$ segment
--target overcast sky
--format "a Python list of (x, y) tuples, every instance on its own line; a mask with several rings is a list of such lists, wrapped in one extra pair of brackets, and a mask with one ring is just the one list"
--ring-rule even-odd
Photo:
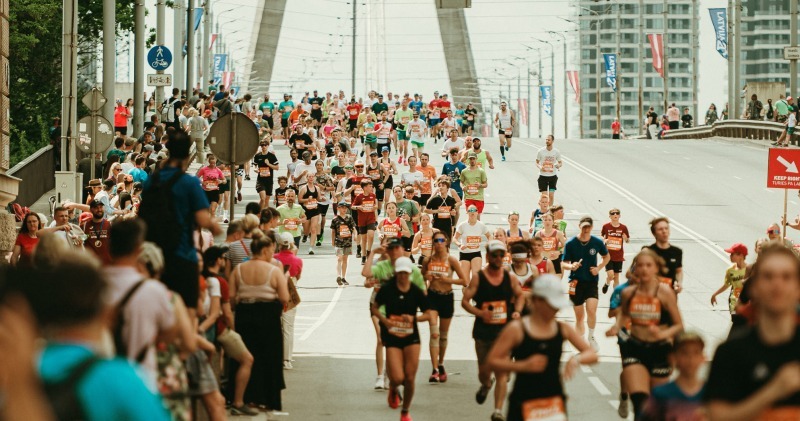
[[(274, 98), (293, 87), (295, 95), (307, 90), (334, 91), (344, 89), (349, 95), (351, 72), (351, 28), (352, 0), (304, 0), (287, 1), (270, 91)], [(549, 46), (536, 42), (533, 38), (556, 42), (556, 97), (559, 102), (563, 96), (563, 61), (559, 38), (549, 35), (548, 31), (565, 32), (571, 39), (576, 33), (576, 26), (558, 18), (575, 19), (576, 12), (569, 0), (472, 0), (472, 8), (465, 9), (478, 76), (489, 78), (516, 77), (518, 70), (504, 61), (516, 56), (536, 62), (536, 54), (524, 46), (541, 47), (546, 55), (544, 77), (550, 79)], [(433, 91), (448, 92), (450, 88), (433, 0), (385, 0), (388, 88), (394, 92), (420, 92), (428, 99)], [(715, 51), (715, 39), (708, 8), (727, 6), (726, 0), (700, 0), (699, 109), (704, 111), (710, 102), (725, 103), (727, 62)], [(233, 59), (238, 61), (239, 67), (252, 58), (247, 56), (254, 22), (256, 0), (213, 0), (213, 8), (220, 20), (222, 33), (226, 34)], [(376, 66), (375, 57), (365, 57), (367, 15), (364, 3), (377, 0), (358, 0), (357, 87), (359, 97), (369, 88), (378, 88), (365, 85), (365, 63)], [(147, 0), (149, 11), (148, 26), (155, 25), (155, 0)], [(172, 10), (167, 13), (167, 45), (172, 46)], [(484, 86), (483, 97), (497, 96), (498, 86)], [(566, 69), (577, 69), (577, 55), (570, 53)], [(516, 98), (516, 79), (512, 83), (512, 98)], [(574, 106), (571, 88), (568, 95)], [(522, 96), (527, 96), (524, 85)]]

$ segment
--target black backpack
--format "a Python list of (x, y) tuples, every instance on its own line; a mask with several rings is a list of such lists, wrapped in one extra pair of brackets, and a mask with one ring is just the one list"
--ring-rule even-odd
[(77, 387), (80, 382), (83, 378), (97, 362), (102, 361), (95, 354), (74, 365), (65, 379), (55, 382), (44, 382), (44, 390), (56, 418), (61, 421), (70, 421), (83, 420), (87, 419), (83, 405), (78, 398)]
[(158, 170), (152, 176), (152, 181), (149, 187), (142, 192), (138, 215), (147, 225), (147, 232), (146, 239), (158, 245), (165, 254), (175, 252), (181, 242), (182, 230), (174, 200), (172, 189), (176, 182), (183, 176), (184, 172), (180, 170), (169, 180), (161, 180), (162, 171)]

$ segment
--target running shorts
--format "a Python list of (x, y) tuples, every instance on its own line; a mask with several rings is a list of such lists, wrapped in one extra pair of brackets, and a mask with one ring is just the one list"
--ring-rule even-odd
[(584, 304), (587, 300), (591, 298), (598, 299), (598, 283), (591, 281), (582, 281), (572, 280), (569, 282), (578, 282), (575, 286), (575, 295), (569, 295), (570, 300), (571, 300), (574, 306), (579, 306)]
[(612, 271), (612, 269), (614, 273), (622, 273), (623, 263), (622, 261), (610, 261), (606, 267), (606, 271)]
[(381, 339), (385, 347), (401, 348), (401, 349), (411, 345), (416, 345), (420, 344), (420, 338), (418, 332), (416, 332), (406, 337), (400, 338), (387, 332), (385, 328), (382, 327), (381, 332)]
[(436, 310), (441, 318), (452, 318), (454, 314), (454, 295), (452, 291), (444, 293), (428, 289), (428, 298), (431, 309)]
[(318, 122), (321, 122), (322, 118), (322, 110), (320, 109), (315, 109), (317, 110), (312, 109), (310, 113), (310, 117)]
[(230, 178), (226, 178), (226, 183), (220, 184), (218, 185), (219, 191), (220, 193), (224, 193), (230, 191), (231, 180)]
[(358, 226), (358, 233), (363, 235), (367, 234), (367, 232), (371, 230), (374, 231), (377, 229), (377, 223), (372, 223), (365, 226)]
[(356, 130), (357, 128), (357, 120), (348, 120), (348, 129), (349, 131)]
[(210, 191), (205, 191), (205, 193), (206, 197), (209, 202), (209, 203), (214, 202), (219, 203), (220, 199), (220, 191), (218, 190), (212, 190)]
[(352, 255), (352, 247), (336, 247), (335, 250), (335, 255), (338, 256), (348, 256)]
[(470, 262), (474, 259), (477, 258), (481, 258), (482, 256), (480, 251), (476, 252), (460, 252), (459, 255), (459, 261), (465, 261)]
[(512, 138), (513, 136), (513, 131), (511, 135), (506, 134), (504, 130), (499, 130), (498, 133), (498, 135), (505, 136), (507, 138)]
[(273, 184), (271, 179), (268, 179), (259, 177), (256, 181), (256, 192), (264, 191), (267, 196), (272, 196), (273, 190)]
[(402, 241), (404, 250), (406, 252), (411, 252), (413, 243), (413, 239), (412, 235), (407, 237), (402, 237)]
[(330, 206), (330, 204), (318, 204), (318, 214), (322, 216), (323, 218), (326, 215)]
[(558, 176), (556, 175), (550, 176), (546, 176), (540, 175), (537, 180), (539, 189), (539, 192), (557, 191), (557, 186)]
[(424, 141), (419, 141), (411, 140), (413, 147), (421, 149), (424, 149)]
[(289, 120), (287, 119), (283, 119), (282, 117), (281, 122), (281, 127), (284, 128), (288, 128), (289, 126)]
[(631, 336), (626, 341), (619, 343), (623, 368), (631, 365), (640, 364), (645, 366), (652, 377), (661, 378), (669, 377), (672, 372), (672, 368), (669, 362), (668, 356), (671, 350), (671, 346), (669, 342), (665, 341), (650, 343), (641, 341)]
[(440, 123), (440, 119), (436, 118), (431, 118), (428, 122), (429, 127), (432, 128)]

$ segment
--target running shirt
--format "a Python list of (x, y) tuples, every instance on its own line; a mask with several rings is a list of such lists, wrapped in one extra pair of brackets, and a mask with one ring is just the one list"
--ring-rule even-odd
[(552, 259), (557, 259), (560, 254), (560, 251), (558, 245), (558, 230), (553, 229), (550, 234), (545, 234), (545, 230), (540, 230), (536, 235), (542, 239), (543, 245), (543, 250), (546, 255)]
[(258, 178), (267, 181), (271, 181), (273, 177), (273, 170), (266, 164), (276, 165), (278, 164), (278, 160), (274, 153), (268, 152), (265, 154), (261, 154), (260, 152), (254, 156), (253, 160), (258, 168)]
[(288, 186), (283, 188), (279, 187), (275, 190), (275, 197), (277, 202), (277, 206), (280, 206), (286, 203), (286, 192), (289, 190), (293, 190), (297, 195), (297, 191), (294, 187)]
[[(532, 267), (529, 263), (525, 263), (525, 272), (521, 274), (519, 273), (511, 266), (510, 270), (512, 270), (517, 277), (520, 283), (520, 285), (523, 289), (528, 290), (531, 288), (533, 279), (539, 274), (541, 273)], [(546, 260), (542, 260), (545, 262), (546, 267)]]
[(422, 176), (422, 181), (420, 189), (422, 195), (430, 195), (432, 192), (432, 186), (433, 182), (436, 178), (436, 171), (434, 167), (430, 165), (424, 167), (420, 166), (416, 166), (417, 172), (421, 172)]
[(544, 256), (541, 261), (539, 263), (535, 264), (536, 270), (537, 268), (539, 275), (547, 273), (547, 263), (548, 259)]
[(463, 192), (460, 180), (460, 174), (463, 170), (467, 168), (464, 162), (458, 161), (454, 164), (448, 160), (443, 166), (442, 170), (442, 174), (449, 176), (451, 183), (451, 188), (455, 190), (459, 196), (463, 196)]
[(464, 195), (465, 199), (480, 201), (484, 201), (484, 188), (480, 186), (487, 181), (487, 176), (483, 169), (479, 168), (473, 169), (466, 168), (461, 171), (460, 180), (464, 190)]
[(330, 227), (334, 236), (334, 246), (338, 248), (348, 248), (352, 247), (353, 236), (357, 233), (357, 226), (350, 215), (346, 214), (344, 217), (337, 215), (331, 222)]
[(677, 270), (682, 268), (682, 249), (671, 245), (665, 249), (661, 248), (655, 243), (647, 247), (661, 257), (665, 261), (667, 269), (667, 273), (660, 277), (663, 283), (668, 284), (671, 288), (674, 284), (676, 279)]
[(402, 225), (403, 221), (398, 217), (393, 220), (389, 220), (389, 218), (385, 218), (381, 223), (380, 229), (386, 237), (390, 238), (395, 237), (399, 238), (402, 237)]
[(735, 309), (743, 288), (746, 267), (740, 269), (735, 264), (726, 270), (724, 284), (730, 288), (729, 305), (729, 310), (731, 314), (735, 314)]
[(479, 152), (476, 152), (477, 156), (476, 160), (479, 168), (486, 170), (488, 167), (488, 158), (486, 152), (486, 151), (481, 149)]
[(465, 141), (461, 138), (457, 138), (454, 140), (451, 138), (447, 138), (443, 143), (442, 147), (442, 151), (449, 153), (450, 150), (456, 148), (459, 152), (465, 148)]
[(599, 282), (599, 275), (592, 275), (590, 271), (590, 267), (596, 267), (598, 262), (598, 255), (603, 256), (607, 255), (608, 251), (602, 240), (598, 237), (591, 235), (588, 241), (584, 243), (577, 237), (568, 240), (564, 248), (563, 260), (575, 263), (582, 260), (581, 265), (576, 271), (570, 271), (570, 280), (577, 280), (580, 282)]
[(361, 206), (358, 210), (358, 223), (359, 227), (366, 227), (377, 222), (375, 210), (377, 209), (377, 199), (374, 193), (366, 195), (362, 193), (354, 198), (352, 203), (354, 207), (357, 206)]
[(486, 235), (489, 233), (489, 228), (480, 221), (476, 221), (475, 225), (471, 225), (468, 221), (463, 221), (458, 226), (456, 231), (461, 235), (461, 243), (466, 247), (462, 251), (466, 253), (470, 253), (481, 252), (487, 241)]
[(508, 271), (504, 269), (501, 282), (498, 286), (491, 285), (483, 270), (478, 271), (479, 283), (473, 299), (475, 305), (478, 309), (492, 311), (492, 318), (487, 322), (481, 317), (476, 317), (472, 332), (473, 339), (488, 341), (494, 341), (505, 326), (511, 319), (511, 315), (513, 311), (511, 300), (514, 295), (511, 283), (511, 279)]
[(203, 190), (208, 191), (215, 191), (219, 190), (219, 185), (221, 180), (225, 180), (225, 177), (221, 170), (217, 167), (212, 168), (207, 166), (200, 169), (196, 174), (197, 177), (201, 179), (201, 183)]
[(361, 107), (357, 104), (351, 104), (346, 107), (347, 114), (349, 120), (355, 121), (357, 120), (361, 110)]
[(410, 234), (414, 234), (413, 224), (412, 219), (420, 213), (419, 209), (414, 201), (402, 199), (404, 200), (396, 202), (398, 209), (398, 211), (402, 210), (404, 214), (408, 216), (409, 220), (406, 223)]
[(698, 419), (697, 414), (702, 412), (702, 400), (704, 393), (705, 387), (701, 388), (699, 392), (693, 395), (688, 395), (673, 381), (653, 388), (651, 394), (642, 411), (641, 418), (645, 420), (691, 420)]
[(498, 118), (499, 130), (503, 131), (507, 135), (511, 134), (511, 130), (514, 130), (511, 122), (511, 118), (512, 114), (510, 110), (506, 110), (506, 112), (498, 112)]
[(432, 222), (433, 227), (449, 235), (452, 231), (453, 217), (450, 212), (455, 208), (456, 200), (450, 196), (443, 198), (438, 194), (430, 199), (426, 205), (426, 208), (436, 212), (432, 215), (433, 224)]
[(416, 119), (409, 122), (406, 130), (409, 135), (409, 140), (419, 143), (424, 143), (424, 133), (427, 126), (426, 126), (425, 122), (419, 119)]
[[(418, 171), (410, 172), (401, 174), (401, 179), (403, 183), (409, 185), (414, 186), (415, 190), (415, 195), (418, 196), (421, 194), (421, 189), (424, 184), (424, 176), (422, 172)], [(416, 184), (419, 183), (419, 185)]]
[(399, 109), (395, 111), (394, 120), (397, 126), (397, 130), (405, 131), (408, 124), (412, 121), (413, 115), (413, 111), (410, 109), (402, 110), (404, 109)]
[(602, 237), (606, 239), (606, 245), (608, 250), (609, 250), (611, 261), (616, 262), (624, 262), (624, 240), (623, 235), (630, 238), (630, 236), (627, 228), (623, 223), (616, 227), (614, 227), (610, 222), (603, 225), (601, 232)]
[(513, 232), (509, 230), (506, 230), (506, 235), (507, 239), (506, 243), (509, 245), (519, 241), (522, 241), (524, 239), (522, 231), (520, 228), (516, 228), (518, 229)]
[(447, 111), (451, 110), (451, 104), (449, 101), (445, 100), (440, 100), (438, 101), (439, 113), (439, 118), (443, 120), (445, 120), (447, 116)]
[(564, 339), (559, 322), (555, 336), (545, 339), (534, 338), (530, 334), (530, 324), (528, 318), (524, 318), (522, 322), (524, 335), (521, 343), (512, 350), (512, 357), (517, 361), (523, 361), (534, 355), (544, 355), (547, 359), (547, 365), (540, 373), (520, 372), (516, 373), (513, 389), (509, 396), (509, 418), (521, 420), (557, 420), (566, 419), (565, 397), (560, 372), (560, 364)]
[(556, 166), (561, 160), (561, 155), (559, 150), (555, 148), (549, 150), (545, 149), (538, 150), (536, 161), (537, 160), (541, 166), (540, 175), (543, 176), (554, 176), (558, 174), (558, 169)]
[(543, 219), (542, 221), (543, 212), (538, 208), (536, 209), (535, 209), (533, 214), (534, 224), (534, 232), (533, 234), (535, 235), (542, 229), (543, 225)]
[(410, 289), (404, 292), (400, 290), (396, 282), (389, 282), (380, 288), (375, 297), (375, 303), (380, 307), (385, 305), (385, 316), (390, 320), (396, 323), (393, 327), (388, 327), (381, 323), (381, 333), (383, 337), (389, 335), (399, 338), (413, 338), (418, 339), (419, 335), (416, 319), (417, 308), (424, 313), (429, 307), (428, 301), (424, 291), (412, 283), (409, 285)]
[(278, 227), (279, 232), (289, 232), (294, 237), (300, 236), (301, 232), (301, 219), (305, 214), (303, 208), (297, 204), (294, 204), (290, 209), (288, 204), (283, 204), (277, 208), (277, 209), (281, 216), (281, 223)]

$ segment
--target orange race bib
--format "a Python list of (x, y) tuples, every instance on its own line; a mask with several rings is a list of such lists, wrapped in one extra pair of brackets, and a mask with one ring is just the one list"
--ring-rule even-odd
[(225, 169), (223, 170), (222, 170), (224, 177), (229, 178), (231, 177), (231, 173), (230, 169)]
[(543, 245), (543, 250), (547, 252), (554, 251), (556, 248), (556, 237), (549, 237), (541, 236)]
[(292, 231), (297, 229), (298, 228), (299, 220), (295, 218), (288, 218), (284, 220), (284, 228), (287, 230)]
[(482, 303), (481, 310), (489, 310), (492, 314), (490, 320), (485, 323), (489, 324), (506, 324), (508, 316), (507, 305), (507, 301), (490, 301)]
[(259, 177), (270, 177), (271, 175), (271, 169), (268, 167), (259, 167)]
[(428, 273), (432, 275), (438, 275), (444, 277), (448, 277), (450, 273), (450, 265), (446, 262), (435, 262), (431, 261), (428, 266)]
[(350, 238), (352, 235), (351, 231), (349, 227), (345, 225), (340, 225), (338, 234), (340, 238)]
[(661, 282), (667, 285), (671, 288), (672, 288), (672, 279), (668, 277), (665, 277), (661, 276), (663, 277), (658, 277)]
[(210, 179), (208, 180), (204, 180), (203, 182), (203, 186), (204, 190), (218, 190), (218, 180), (214, 179)]
[(661, 302), (655, 297), (647, 297), (635, 295), (631, 298), (630, 307), (630, 318), (633, 324), (643, 326), (657, 325), (660, 321), (661, 315)]
[(384, 225), (384, 232), (386, 236), (391, 237), (396, 237), (400, 231), (400, 227), (396, 225), (392, 224), (386, 224), (388, 225)]
[(516, 236), (509, 236), (507, 239), (507, 244), (513, 244), (513, 243), (521, 241), (523, 238), (524, 237)]
[(545, 160), (542, 166), (542, 171), (545, 172), (553, 172), (554, 170), (554, 165), (551, 161)]
[(318, 203), (317, 199), (313, 198), (309, 198), (305, 205), (306, 209), (315, 209), (318, 207)]
[(363, 201), (361, 205), (361, 209), (359, 209), (363, 212), (373, 212), (374, 210), (374, 205), (375, 207), (374, 201)]
[(387, 329), (389, 333), (397, 337), (403, 338), (412, 335), (414, 332), (413, 320), (408, 320), (409, 316), (405, 315), (391, 315), (387, 318), (395, 324)]
[(766, 410), (759, 416), (758, 421), (795, 421), (800, 420), (800, 407), (796, 406), (784, 406), (786, 407), (771, 408)]
[(285, 194), (281, 195), (277, 195), (277, 201), (278, 205), (281, 205), (286, 203), (286, 198)]
[(451, 218), (451, 207), (447, 206), (440, 206), (437, 212), (437, 217), (443, 219), (447, 219)]
[(422, 238), (420, 242), (421, 249), (424, 250), (431, 250), (432, 248), (432, 238)]
[(618, 237), (613, 237), (609, 236), (607, 239), (607, 249), (611, 251), (617, 251), (622, 250), (622, 238)]
[(737, 300), (738, 300), (743, 288), (741, 287), (737, 288), (733, 288), (732, 293), (733, 298)]
[(476, 250), (480, 248), (481, 241), (481, 237), (479, 236), (467, 236), (466, 239), (466, 248), (469, 249)]
[(566, 421), (567, 419), (563, 399), (559, 396), (554, 397), (535, 399), (523, 402), (522, 409), (523, 419), (526, 421)]
[(479, 194), (480, 189), (479, 185), (476, 184), (466, 185), (466, 190), (467, 194), (471, 195), (475, 195)]
[(503, 130), (505, 131), (504, 132), (505, 136), (511, 136), (513, 132), (512, 128), (507, 128)]
[(373, 180), (378, 180), (380, 177), (380, 173), (378, 169), (370, 169), (368, 172), (369, 177)]
[(573, 280), (569, 282), (569, 295), (570, 295), (574, 296), (576, 293), (576, 289), (578, 281), (577, 280)]

